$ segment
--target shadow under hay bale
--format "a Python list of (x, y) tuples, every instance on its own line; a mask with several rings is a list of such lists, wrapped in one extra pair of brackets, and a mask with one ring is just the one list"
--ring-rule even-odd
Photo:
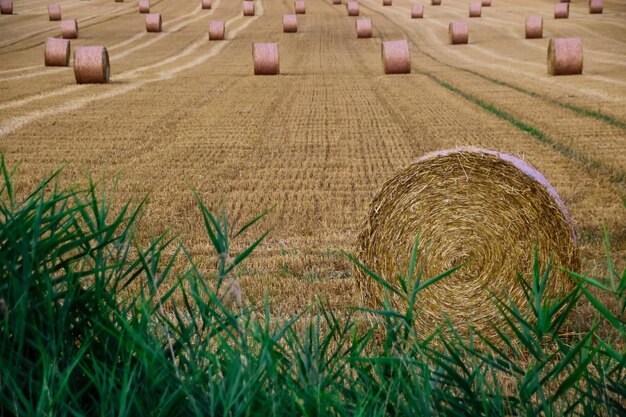
[[(522, 309), (527, 304), (517, 276), (518, 271), (527, 279), (533, 270), (534, 251), (537, 247), (541, 265), (545, 267), (550, 259), (557, 265), (573, 270), (579, 267), (576, 236), (571, 219), (561, 199), (543, 175), (522, 160), (509, 155), (481, 149), (455, 149), (432, 153), (420, 158), (385, 183), (373, 200), (361, 234), (358, 239), (357, 257), (363, 264), (393, 285), (399, 287), (397, 276), (406, 276), (415, 237), (420, 235), (416, 271), (424, 270), (423, 281), (432, 278), (461, 264), (465, 265), (451, 275), (418, 293), (416, 331), (427, 336), (448, 317), (462, 335), (467, 335), (471, 325), (490, 338), (496, 335), (490, 323), (498, 323), (502, 318), (489, 294), (489, 290), (502, 297), (506, 292)], [(380, 285), (358, 269), (355, 274), (365, 305), (379, 309), (383, 293)], [(573, 289), (573, 283), (566, 274), (554, 269), (547, 284), (546, 294), (551, 297)], [(406, 307), (398, 296), (390, 294), (392, 304), (401, 311)]]

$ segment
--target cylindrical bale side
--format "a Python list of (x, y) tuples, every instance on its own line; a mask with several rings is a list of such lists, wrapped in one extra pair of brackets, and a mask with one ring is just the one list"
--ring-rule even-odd
[(557, 19), (568, 18), (569, 16), (569, 3), (561, 2), (560, 3), (556, 3), (554, 6), (554, 18)]
[(602, 14), (603, 10), (604, 2), (604, 0), (589, 0), (589, 13), (592, 14)]
[(423, 18), (423, 14), (424, 10), (423, 5), (419, 4), (413, 4), (411, 8), (411, 18), (415, 19), (416, 18)]
[(381, 48), (385, 74), (403, 74), (410, 73), (411, 69), (410, 57), (408, 43), (406, 40), (399, 40), (397, 41), (391, 41), (383, 42)]
[(449, 38), (451, 44), (468, 44), (468, 26), (466, 22), (452, 22), (449, 26)]
[(46, 43), (45, 50), (44, 60), (45, 66), (69, 66), (70, 54), (70, 41), (66, 39), (48, 38)]
[(255, 14), (255, 6), (253, 1), (244, 1), (243, 4), (243, 15), (246, 16), (254, 16)]
[(332, 0), (332, 4), (335, 5), (340, 5), (342, 4), (342, 0)]
[(254, 72), (255, 75), (275, 75), (279, 74), (279, 52), (277, 43), (253, 43), (253, 50)]
[(442, 1), (443, 0), (431, 0), (431, 5), (433, 6), (437, 6), (441, 5)]
[(306, 12), (306, 8), (305, 1), (303, 0), (296, 0), (294, 3), (294, 8), (295, 14), (305, 14)]
[(208, 31), (209, 35), (209, 40), (224, 40), (225, 36), (225, 21), (211, 20), (209, 23), (209, 27)]
[(383, 0), (382, 4), (384, 5), (382, 6), (392, 6), (392, 0)]
[(372, 26), (372, 22), (370, 18), (360, 18), (355, 21), (356, 32), (357, 34), (357, 38), (371, 38), (373, 33)]
[(481, 4), (483, 8), (484, 7), (491, 7), (492, 3), (491, 0), (482, 0)]
[(550, 39), (548, 47), (547, 56), (548, 73), (551, 75), (571, 75), (582, 74), (583, 66), (583, 54), (581, 38), (558, 38), (556, 39)]
[(288, 33), (293, 33), (297, 32), (297, 16), (294, 14), (283, 15), (283, 32)]
[(144, 14), (150, 13), (150, 0), (139, 0), (139, 13)]
[(349, 1), (346, 6), (347, 7), (348, 15), (349, 16), (359, 16), (359, 6), (358, 2), (354, 1)]
[(13, 1), (11, 0), (0, 0), (0, 14), (11, 15), (13, 14)]
[(79, 47), (74, 50), (74, 71), (77, 84), (97, 83), (109, 83), (110, 71), (108, 52), (106, 48), (102, 46), (91, 46), (87, 47)]
[(147, 32), (161, 32), (162, 30), (162, 21), (161, 14), (159, 13), (151, 13), (146, 15), (146, 28)]
[[(518, 274), (525, 280), (532, 280), (536, 253), (543, 272), (549, 262), (575, 272), (580, 266), (576, 232), (571, 218), (564, 203), (547, 179), (529, 164), (514, 156), (483, 149), (452, 149), (428, 154), (418, 159), (384, 183), (372, 201), (357, 242), (357, 260), (402, 293), (402, 287), (397, 277), (402, 276), (410, 283), (420, 274), (422, 282), (457, 267), (456, 271), (418, 293), (415, 305), (415, 331), (427, 338), (438, 327), (447, 328), (445, 321), (449, 319), (459, 334), (466, 338), (470, 333), (470, 326), (492, 341), (500, 340), (495, 329), (507, 327), (491, 293), (506, 301), (510, 297), (522, 312), (527, 310), (528, 302)], [(399, 311), (406, 311), (407, 300), (390, 292), (359, 268), (355, 268), (355, 278), (365, 305), (372, 308), (380, 308), (387, 292), (391, 304)], [(548, 300), (571, 292), (577, 286), (566, 272), (553, 267), (545, 286), (545, 296)], [(416, 276), (406, 277), (416, 238), (419, 237), (414, 266)]]
[(480, 2), (471, 2), (469, 6), (469, 17), (472, 18), (481, 17), (481, 9), (482, 7)]
[(50, 4), (52, 5), (48, 5), (48, 11), (49, 21), (58, 21), (62, 20), (61, 10), (61, 6), (58, 4)]
[(212, 7), (212, 0), (202, 0), (202, 9), (211, 9)]
[(62, 37), (65, 39), (74, 39), (78, 38), (78, 29), (77, 20), (73, 19), (63, 20), (60, 23)]
[(526, 39), (542, 38), (543, 30), (543, 16), (529, 16), (526, 18), (525, 31), (525, 35)]

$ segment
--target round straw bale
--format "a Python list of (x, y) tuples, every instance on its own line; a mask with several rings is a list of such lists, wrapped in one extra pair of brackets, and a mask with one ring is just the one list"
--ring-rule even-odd
[(106, 48), (102, 46), (89, 46), (87, 47), (77, 47), (74, 52), (74, 71), (77, 84), (93, 83), (109, 83), (110, 71), (108, 52)]
[(60, 22), (62, 37), (65, 39), (74, 39), (78, 38), (78, 29), (77, 20), (73, 19), (68, 20), (63, 20)]
[(159, 13), (151, 13), (146, 15), (146, 28), (147, 32), (161, 32), (162, 30), (162, 21), (161, 14)]
[(543, 22), (543, 18), (540, 16), (529, 16), (526, 18), (525, 31), (525, 37), (528, 39), (538, 38), (542, 38)]
[(355, 20), (355, 25), (357, 34), (357, 38), (371, 38), (373, 30), (372, 29), (372, 23), (370, 18), (360, 18)]
[(423, 12), (424, 10), (423, 5), (414, 3), (411, 8), (411, 18), (415, 19), (416, 18), (423, 18)]
[(212, 7), (212, 0), (202, 0), (202, 9), (211, 9)]
[(453, 22), (449, 24), (449, 38), (451, 44), (468, 44), (468, 26), (466, 22)]
[(411, 70), (410, 59), (408, 44), (406, 40), (399, 40), (397, 41), (391, 41), (383, 42), (381, 48), (385, 74), (401, 74), (410, 73)]
[(70, 41), (65, 39), (52, 38), (48, 38), (46, 43), (45, 50), (45, 54), (44, 58), (45, 66), (69, 66), (70, 52)]
[(243, 4), (243, 15), (246, 16), (254, 16), (255, 14), (255, 9), (254, 2), (252, 1), (244, 1)]
[(253, 50), (254, 72), (255, 75), (274, 75), (279, 74), (279, 52), (277, 43), (253, 43)]
[(342, 0), (332, 0), (332, 4), (335, 5), (340, 5), (342, 4)]
[(297, 32), (297, 16), (294, 14), (283, 15), (283, 32), (288, 33), (293, 33)]
[(297, 0), (294, 2), (294, 6), (295, 14), (305, 14), (306, 11), (305, 2), (304, 0)]
[(436, 6), (441, 5), (442, 1), (443, 0), (431, 0), (431, 5)]
[(48, 5), (48, 11), (49, 21), (60, 21), (61, 19), (61, 6), (58, 4), (50, 4), (52, 5)]
[(582, 73), (583, 65), (583, 55), (581, 38), (560, 38), (558, 39), (550, 39), (548, 47), (547, 56), (548, 73), (551, 75), (573, 75)]
[(482, 0), (481, 4), (483, 8), (484, 7), (491, 7), (491, 0)]
[(469, 17), (472, 18), (477, 17), (481, 17), (481, 7), (482, 7), (480, 2), (471, 2), (469, 6)]
[(4, 14), (9, 15), (13, 14), (13, 1), (11, 0), (0, 0), (0, 14)]
[(383, 6), (392, 6), (392, 0), (383, 0)]
[(564, 18), (568, 18), (569, 14), (569, 3), (561, 2), (560, 3), (556, 3), (554, 6), (554, 18), (557, 19)]
[(209, 35), (209, 40), (224, 40), (225, 36), (225, 21), (211, 20), (209, 23), (209, 27), (208, 31)]
[(139, 0), (139, 13), (144, 14), (150, 13), (150, 1), (148, 0)]
[[(487, 150), (462, 148), (431, 153), (420, 158), (386, 182), (374, 198), (357, 243), (357, 256), (360, 262), (398, 288), (397, 276), (406, 276), (415, 239), (420, 236), (415, 271), (423, 271), (421, 283), (464, 263), (460, 269), (418, 293), (415, 307), (417, 333), (427, 336), (448, 317), (460, 334), (467, 335), (470, 325), (491, 339), (496, 334), (490, 323), (502, 321), (501, 316), (490, 295), (490, 291), (505, 299), (507, 293), (521, 309), (528, 304), (517, 276), (518, 272), (527, 280), (532, 273), (536, 247), (541, 265), (544, 269), (550, 259), (556, 264), (575, 271), (579, 265), (575, 230), (564, 204), (554, 189), (543, 175), (525, 162), (510, 155)], [(375, 308), (380, 307), (382, 287), (358, 268), (355, 275), (365, 303)], [(551, 297), (575, 287), (568, 275), (554, 268), (547, 282), (546, 295)], [(407, 308), (401, 299), (390, 292), (390, 300), (398, 309)]]
[(354, 1), (349, 1), (346, 6), (347, 7), (348, 15), (349, 16), (359, 16), (359, 6), (358, 2)]
[(603, 11), (604, 0), (589, 0), (589, 13), (592, 14), (601, 14)]

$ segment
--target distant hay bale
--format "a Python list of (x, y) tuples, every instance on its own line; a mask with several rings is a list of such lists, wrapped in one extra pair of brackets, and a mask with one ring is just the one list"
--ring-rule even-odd
[(481, 17), (481, 9), (482, 7), (480, 2), (471, 2), (469, 6), (469, 16), (470, 18)]
[(348, 16), (359, 16), (359, 6), (358, 2), (354, 1), (349, 1), (346, 6), (347, 8)]
[(342, 0), (332, 0), (332, 4), (335, 5), (340, 5), (342, 4)]
[(581, 38), (560, 38), (558, 39), (550, 39), (547, 54), (548, 74), (552, 75), (571, 75), (582, 74), (583, 66), (583, 54)]
[(569, 3), (561, 2), (560, 3), (556, 3), (554, 6), (554, 17), (555, 19), (568, 18), (569, 16)]
[(0, 14), (8, 15), (12, 15), (13, 13), (13, 1), (11, 0), (0, 0)]
[(246, 16), (254, 16), (255, 14), (255, 6), (253, 1), (244, 1), (243, 4), (243, 15)]
[(589, 0), (589, 13), (592, 14), (602, 14), (603, 10), (604, 2), (604, 0)]
[(210, 41), (215, 40), (224, 40), (225, 36), (225, 21), (211, 20), (209, 23), (209, 27), (208, 32)]
[(211, 9), (212, 7), (212, 0), (202, 0), (202, 9)]
[(70, 54), (70, 41), (65, 39), (48, 38), (46, 42), (45, 50), (44, 59), (45, 66), (69, 66)]
[(150, 13), (150, 1), (148, 0), (139, 0), (138, 7), (139, 5), (139, 13), (144, 14)]
[(275, 75), (279, 74), (279, 52), (277, 43), (253, 43), (253, 50), (254, 72), (255, 75)]
[[(465, 149), (461, 148), (431, 153), (420, 158), (385, 183), (373, 200), (361, 234), (357, 242), (357, 258), (367, 267), (399, 289), (397, 276), (406, 276), (415, 238), (420, 236), (415, 271), (423, 271), (422, 281), (435, 277), (461, 264), (466, 264), (449, 276), (418, 293), (415, 308), (417, 333), (427, 336), (448, 317), (462, 336), (467, 336), (470, 325), (490, 338), (496, 338), (490, 322), (503, 326), (501, 315), (495, 306), (489, 291), (501, 297), (507, 294), (523, 309), (527, 304), (517, 273), (528, 279), (533, 270), (535, 247), (543, 269), (551, 259), (554, 264), (576, 271), (579, 265), (575, 231), (570, 217), (560, 197), (542, 174), (525, 162), (513, 156), (483, 149)], [(355, 273), (364, 304), (374, 308), (380, 308), (382, 286), (358, 269)], [(574, 283), (568, 276), (554, 268), (547, 283), (546, 296), (551, 297), (574, 288)], [(390, 292), (390, 300), (397, 309), (407, 308), (401, 299)]]
[(437, 6), (441, 5), (442, 1), (443, 0), (431, 0), (431, 5), (436, 6)]
[(449, 38), (451, 44), (468, 44), (468, 26), (466, 22), (453, 22), (449, 24)]
[(392, 0), (383, 0), (382, 5), (385, 6), (392, 6)]
[(542, 38), (543, 30), (543, 18), (540, 16), (529, 16), (526, 18), (525, 29), (525, 35), (526, 39)]
[(297, 32), (297, 16), (294, 14), (283, 15), (283, 32), (286, 33), (293, 33)]
[(60, 23), (62, 37), (65, 39), (74, 39), (78, 38), (78, 29), (77, 20), (73, 19), (63, 20)]
[(360, 18), (355, 21), (356, 32), (357, 34), (357, 38), (371, 38), (373, 32), (372, 27), (372, 23), (370, 18)]
[(146, 15), (146, 28), (147, 32), (151, 32), (155, 33), (163, 31), (162, 30), (162, 18), (160, 13), (151, 13)]
[(410, 57), (408, 43), (406, 40), (400, 40), (396, 41), (391, 41), (383, 42), (381, 48), (383, 64), (384, 64), (384, 70), (385, 74), (405, 74), (410, 73), (411, 69)]
[(108, 53), (106, 48), (102, 46), (89, 46), (87, 47), (77, 47), (74, 52), (74, 71), (77, 84), (97, 83), (108, 83), (110, 76), (110, 69)]
[(492, 0), (482, 0), (481, 4), (483, 8), (484, 7), (491, 7), (492, 2), (490, 1)]
[(423, 13), (424, 9), (422, 4), (418, 4), (414, 3), (411, 8), (411, 18), (415, 19), (416, 18), (423, 18)]
[(58, 4), (52, 4), (47, 6), (48, 10), (49, 21), (59, 21), (62, 19), (61, 12), (61, 6)]
[(306, 8), (305, 1), (303, 0), (296, 0), (294, 3), (294, 8), (295, 14), (305, 14), (306, 12)]

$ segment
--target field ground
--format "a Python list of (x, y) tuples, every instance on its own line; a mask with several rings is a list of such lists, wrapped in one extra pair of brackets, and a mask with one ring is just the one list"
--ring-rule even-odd
[[(410, 0), (395, 0), (392, 7), (382, 7), (382, 1), (361, 0), (361, 15), (371, 17), (374, 27), (373, 39), (356, 39), (353, 18), (329, 0), (308, 0), (306, 14), (298, 17), (298, 34), (282, 34), (281, 15), (293, 12), (292, 0), (255, 0), (257, 16), (242, 17), (240, 1), (214, 0), (212, 10), (200, 10), (200, 0), (152, 0), (151, 11), (163, 14), (164, 32), (147, 34), (136, 1), (90, 0), (59, 0), (64, 17), (78, 19), (80, 37), (71, 46), (106, 45), (111, 58), (111, 83), (106, 85), (75, 85), (72, 68), (44, 68), (43, 51), (46, 37), (60, 36), (58, 22), (49, 22), (44, 0), (14, 0), (14, 16), (0, 15), (0, 147), (11, 167), (20, 164), (17, 179), (23, 193), (64, 164), (62, 183), (85, 183), (87, 176), (106, 179), (110, 187), (118, 176), (116, 203), (150, 194), (139, 237), (141, 242), (168, 229), (177, 234), (207, 274), (216, 263), (191, 190), (195, 188), (208, 206), (218, 211), (222, 204), (237, 225), (277, 203), (276, 209), (242, 243), (271, 227), (272, 231), (241, 272), (245, 295), (258, 300), (267, 289), (277, 314), (289, 314), (309, 302), (318, 293), (329, 297), (336, 306), (357, 305), (350, 264), (340, 251), (352, 251), (370, 200), (385, 180), (425, 152), (460, 146), (485, 147), (522, 157), (545, 174), (568, 206), (578, 231), (584, 272), (598, 277), (606, 270), (601, 228), (608, 227), (618, 268), (626, 266), (626, 213), (618, 195), (626, 191), (626, 1), (606, 0), (603, 15), (589, 15), (586, 1), (571, 2), (570, 19), (552, 19), (552, 0), (494, 0), (481, 19), (467, 19), (467, 0), (445, 0), (440, 7), (425, 6), (425, 19), (410, 20)], [(550, 77), (545, 63), (548, 38), (582, 36), (584, 52), (583, 76)], [(380, 55), (381, 41), (403, 39), (410, 41), (412, 72), (407, 75), (384, 75)], [(253, 76), (251, 48), (252, 42), (280, 42), (280, 76)], [(470, 21), (470, 45), (447, 45), (447, 23), (463, 19)], [(524, 40), (524, 18), (532, 13), (544, 16), (544, 39)], [(226, 20), (227, 41), (209, 42), (207, 33), (208, 19)]]

